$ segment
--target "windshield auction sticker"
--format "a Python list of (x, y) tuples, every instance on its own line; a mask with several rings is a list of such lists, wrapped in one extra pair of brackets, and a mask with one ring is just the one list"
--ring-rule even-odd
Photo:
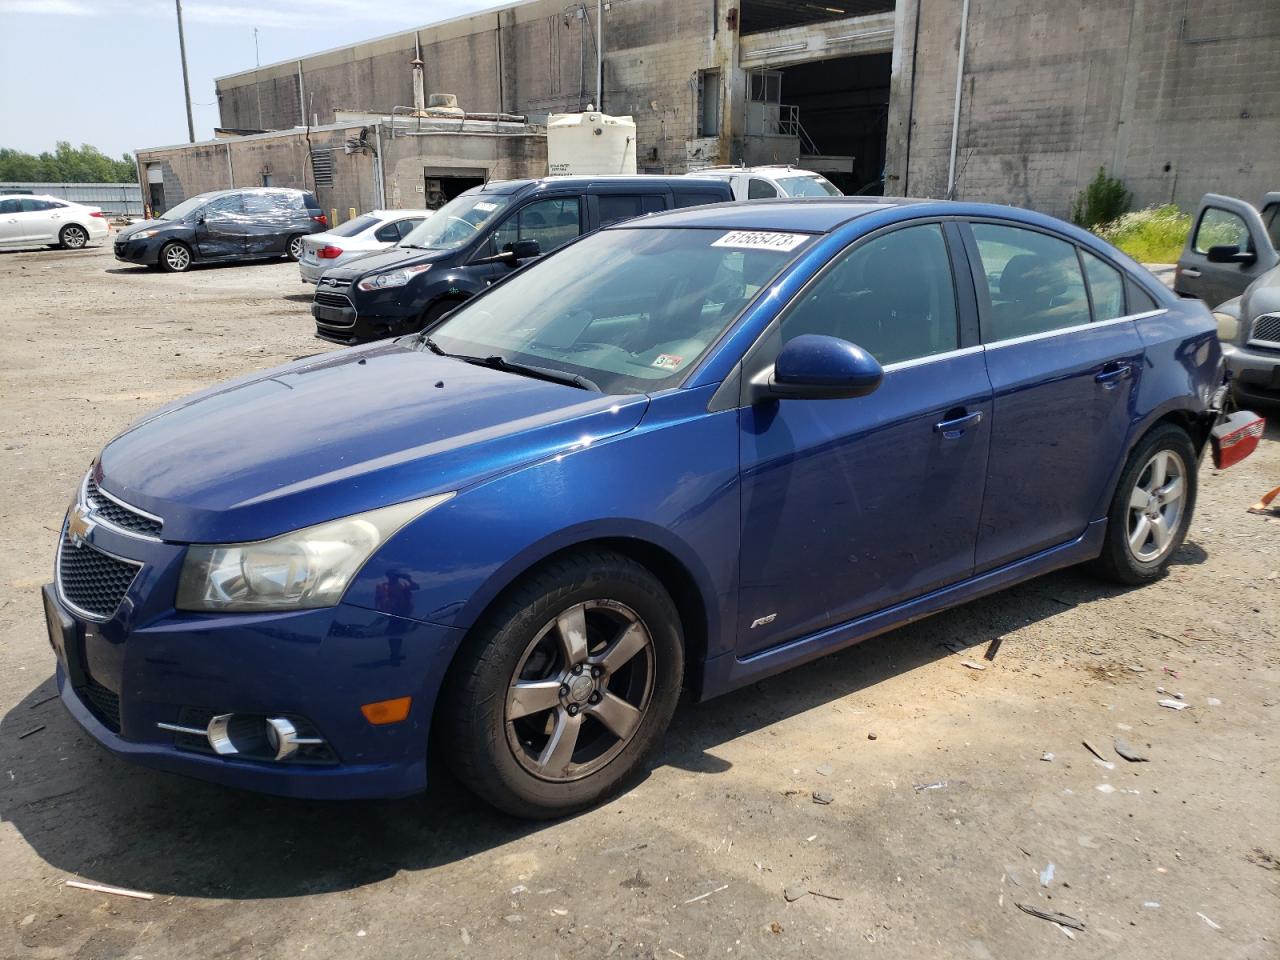
[(771, 250), (786, 252), (793, 250), (808, 239), (808, 235), (767, 231), (731, 231), (712, 243), (711, 246), (744, 249)]
[(479, 201), (474, 204), (474, 209), (475, 209), (487, 212), (499, 209), (497, 204), (485, 201)]

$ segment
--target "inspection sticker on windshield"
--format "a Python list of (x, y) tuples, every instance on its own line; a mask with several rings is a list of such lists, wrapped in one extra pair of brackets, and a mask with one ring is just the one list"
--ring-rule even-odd
[(731, 231), (712, 243), (711, 246), (745, 249), (773, 250), (783, 252), (791, 251), (808, 239), (808, 235), (767, 231)]
[(673, 370), (677, 369), (683, 362), (684, 358), (682, 356), (665, 354), (659, 354), (652, 363), (652, 366), (662, 369)]
[(474, 209), (486, 212), (492, 211), (498, 209), (498, 205), (494, 203), (485, 201), (478, 201), (473, 205)]

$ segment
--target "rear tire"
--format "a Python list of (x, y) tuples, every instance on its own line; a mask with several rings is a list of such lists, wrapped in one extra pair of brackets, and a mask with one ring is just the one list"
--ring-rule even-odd
[(1093, 565), (1096, 572), (1106, 578), (1125, 585), (1141, 585), (1162, 577), (1185, 537), (1191, 521), (1196, 500), (1198, 459), (1191, 439), (1183, 429), (1172, 424), (1163, 424), (1152, 430), (1132, 452), (1118, 483), (1108, 515), (1103, 551)]
[(87, 230), (77, 224), (67, 224), (60, 229), (59, 236), (59, 246), (64, 249), (82, 249), (87, 245), (89, 238)]
[(286, 247), (286, 256), (292, 262), (297, 262), (301, 257), (304, 251), (303, 235), (295, 235), (290, 237)]
[(160, 251), (158, 259), (158, 265), (164, 272), (185, 272), (190, 268), (192, 261), (191, 251), (185, 244), (173, 241), (164, 245)]
[(592, 806), (619, 791), (654, 748), (674, 714), (683, 678), (683, 638), (679, 615), (668, 593), (648, 570), (631, 559), (611, 552), (591, 551), (558, 560), (539, 570), (501, 599), (472, 630), (455, 657), (436, 716), (437, 741), (458, 778), (478, 796), (507, 813), (530, 819), (555, 818)]

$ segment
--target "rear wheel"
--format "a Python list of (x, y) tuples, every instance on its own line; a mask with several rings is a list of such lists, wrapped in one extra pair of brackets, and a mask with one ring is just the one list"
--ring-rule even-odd
[(86, 246), (89, 238), (88, 233), (84, 228), (77, 224), (68, 224), (62, 228), (59, 234), (59, 245), (65, 249), (80, 249)]
[(191, 267), (192, 259), (190, 250), (186, 245), (179, 242), (171, 242), (164, 245), (159, 254), (158, 264), (161, 269), (167, 272), (185, 272)]
[(683, 676), (683, 643), (679, 617), (669, 596), (650, 572), (630, 559), (613, 553), (587, 553), (559, 561), (538, 572), (501, 602), (471, 634), (459, 652), (438, 717), (440, 740), (458, 777), (478, 795), (508, 813), (528, 818), (554, 818), (592, 805), (618, 791), (654, 747), (673, 715)]
[(1197, 490), (1196, 453), (1188, 434), (1176, 425), (1164, 424), (1151, 431), (1132, 453), (1121, 476), (1109, 513), (1104, 550), (1096, 562), (1097, 570), (1108, 578), (1124, 584), (1137, 585), (1152, 581), (1163, 575), (1186, 534), (1193, 513)]
[(295, 235), (289, 239), (286, 254), (289, 260), (295, 262), (300, 259), (304, 251), (304, 239), (302, 235)]

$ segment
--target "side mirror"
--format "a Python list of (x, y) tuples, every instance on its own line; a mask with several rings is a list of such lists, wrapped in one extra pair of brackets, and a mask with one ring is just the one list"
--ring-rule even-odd
[(883, 370), (878, 361), (863, 349), (845, 340), (825, 335), (805, 334), (794, 338), (784, 346), (773, 365), (753, 378), (750, 386), (752, 403), (770, 399), (844, 399), (865, 396), (878, 388), (883, 376)]
[(539, 241), (532, 239), (521, 239), (515, 241), (504, 249), (504, 253), (510, 253), (513, 260), (517, 262), (542, 256)]
[(1241, 251), (1238, 245), (1232, 244), (1228, 245), (1212, 245), (1207, 252), (1207, 260), (1212, 263), (1226, 264), (1230, 263), (1249, 264), (1256, 262), (1256, 254), (1249, 251)]

